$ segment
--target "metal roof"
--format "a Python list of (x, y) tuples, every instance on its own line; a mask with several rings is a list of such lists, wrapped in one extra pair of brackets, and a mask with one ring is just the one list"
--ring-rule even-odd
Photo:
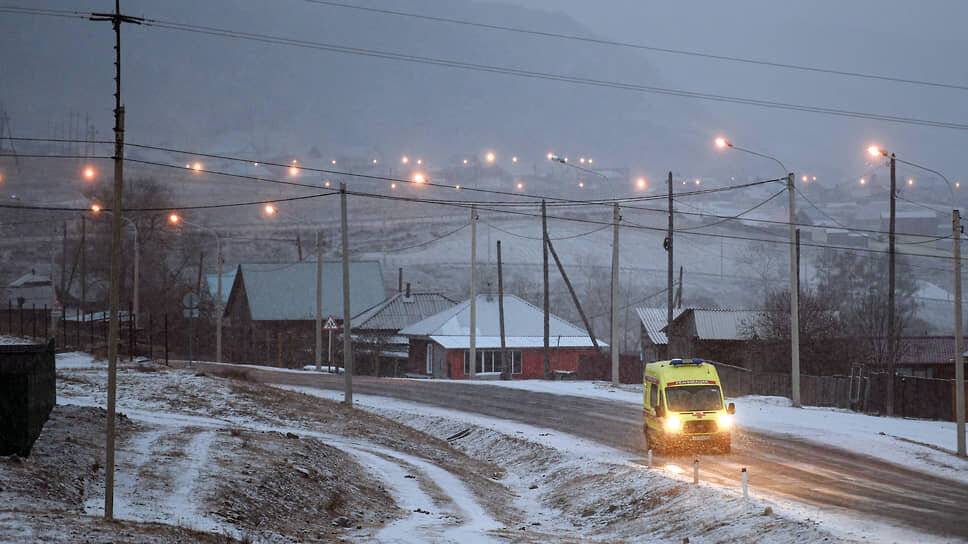
[[(232, 291), (240, 284), (244, 286), (252, 321), (314, 320), (316, 311), (316, 262), (296, 262), (292, 263), (243, 263), (239, 265)], [(387, 297), (379, 261), (350, 261), (350, 281), (351, 314), (372, 307)], [(327, 261), (323, 260), (323, 318), (330, 315), (343, 318), (342, 265), (340, 261)]]
[(744, 329), (749, 325), (754, 325), (758, 315), (762, 313), (758, 311), (742, 310), (708, 309), (691, 309), (695, 323), (698, 337), (703, 340), (746, 340)]
[[(470, 300), (468, 299), (453, 307), (405, 328), (400, 331), (400, 335), (429, 337), (440, 344), (454, 348), (469, 347), (470, 325)], [(505, 334), (520, 344), (512, 347), (535, 347), (543, 345), (543, 311), (514, 295), (504, 295)], [(477, 295), (476, 300), (476, 340), (478, 344), (488, 338), (497, 338), (495, 347), (500, 347), (499, 297), (492, 295)], [(551, 344), (556, 346), (557, 336), (568, 340), (568, 347), (593, 347), (587, 332), (552, 314), (549, 319)], [(607, 345), (599, 340), (601, 346)]]
[[(651, 308), (639, 307), (636, 311), (643, 326), (651, 342), (656, 345), (668, 345), (668, 338), (664, 330), (667, 325), (667, 310), (665, 307), (659, 308)], [(673, 320), (677, 319), (683, 311), (681, 308), (673, 308)]]
[(418, 322), (454, 306), (455, 302), (438, 293), (412, 293), (408, 296), (404, 293), (396, 293), (387, 299), (357, 315), (351, 320), (352, 329), (385, 330), (397, 331), (407, 326)]

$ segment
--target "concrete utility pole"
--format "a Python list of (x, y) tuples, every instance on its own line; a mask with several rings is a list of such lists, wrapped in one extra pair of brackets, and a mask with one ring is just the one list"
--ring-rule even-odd
[(506, 344), (503, 295), (504, 297), (501, 244), (501, 240), (497, 240), (497, 256), (498, 290), (499, 314), (500, 340), (501, 344), (501, 379), (506, 380), (511, 379), (513, 369), (510, 369), (508, 363), (506, 355)]
[(343, 347), (344, 369), (344, 403), (352, 407), (352, 387), (353, 361), (351, 331), (350, 280), (349, 253), (348, 240), (347, 199), (345, 183), (340, 183), (341, 205), (342, 249), (343, 303)]
[(795, 174), (791, 171), (787, 177), (790, 238), (790, 281), (791, 303), (791, 356), (792, 360), (791, 379), (791, 398), (793, 407), (801, 407), (800, 382), (799, 339), (799, 283), (796, 248), (796, 219), (794, 187)]
[(619, 385), (619, 358), (618, 337), (619, 329), (617, 322), (618, 318), (619, 266), (619, 223), (621, 219), (619, 206), (616, 202), (613, 209), (613, 238), (611, 292), (611, 336), (610, 340), (611, 346), (610, 352), (611, 356), (612, 385)]
[(965, 415), (965, 386), (964, 378), (962, 306), (962, 287), (960, 253), (960, 241), (962, 234), (959, 209), (955, 209), (952, 214), (953, 255), (954, 261), (954, 291), (955, 313), (954, 317), (955, 339), (955, 394), (956, 414), (957, 456), (966, 457)]
[[(666, 242), (664, 246), (667, 253), (667, 339), (669, 334), (673, 320), (673, 295), (674, 255), (673, 250), (674, 244), (673, 240), (674, 232), (673, 226), (674, 222), (673, 193), (673, 174), (670, 170), (668, 174), (668, 226)], [(671, 358), (673, 355), (669, 349), (671, 344), (667, 343), (667, 358)]]
[(546, 380), (551, 377), (550, 364), (550, 325), (549, 290), (548, 241), (546, 206), (544, 199), (541, 206), (542, 214), (542, 237), (543, 259), (543, 369), (543, 374)]
[(315, 325), (315, 358), (316, 372), (321, 371), (322, 353), (322, 287), (323, 255), (322, 238), (318, 229), (316, 232), (316, 245), (317, 253), (316, 257), (317, 261), (316, 266), (316, 298)]
[(111, 21), (116, 37), (115, 50), (116, 54), (115, 65), (116, 69), (115, 82), (115, 137), (112, 232), (110, 287), (108, 349), (108, 387), (106, 436), (105, 489), (104, 515), (106, 520), (113, 520), (115, 425), (115, 407), (117, 364), (119, 332), (120, 263), (123, 172), (124, 120), (124, 109), (121, 103), (121, 22), (140, 24), (144, 19), (121, 15), (119, 1), (115, 0), (115, 13), (92, 13), (90, 20), (97, 21)]
[(470, 316), (469, 331), (470, 335), (469, 340), (469, 378), (473, 379), (476, 375), (476, 224), (477, 220), (476, 205), (471, 205), (471, 245), (470, 268)]
[(894, 414), (895, 356), (896, 347), (895, 326), (895, 267), (896, 245), (895, 225), (896, 213), (896, 155), (891, 152), (890, 161), (890, 208), (889, 231), (889, 281), (888, 304), (888, 359), (887, 364), (888, 378), (886, 415), (891, 418)]

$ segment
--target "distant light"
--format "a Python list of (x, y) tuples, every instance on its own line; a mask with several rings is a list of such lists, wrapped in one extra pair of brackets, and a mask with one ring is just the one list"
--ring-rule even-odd
[(421, 173), (415, 173), (413, 177), (413, 181), (416, 183), (424, 183), (427, 181), (426, 180), (425, 176)]
[(331, 185), (330, 181), (325, 181), (324, 185), (326, 186), (324, 187), (330, 187)]
[(720, 137), (719, 137), (714, 140), (714, 142), (716, 147), (720, 148), (724, 148), (730, 146), (729, 142), (724, 138)]
[(812, 181), (816, 181), (817, 179), (817, 177), (816, 176), (812, 176)]
[(463, 164), (466, 164), (464, 165), (468, 164), (468, 159), (463, 159)]
[(191, 164), (186, 164), (185, 167), (187, 169), (191, 169)]
[(265, 205), (264, 210), (266, 214), (271, 215), (276, 214), (277, 210), (273, 205), (269, 204)]
[(580, 188), (584, 188), (584, 184), (583, 182), (579, 182), (579, 186)]
[(493, 162), (497, 159), (496, 158), (495, 154), (492, 152), (488, 152), (485, 157), (488, 163), (489, 162)]
[(701, 185), (701, 181), (700, 179), (696, 179), (695, 182), (696, 185)]
[(409, 163), (409, 159), (407, 156), (403, 156), (402, 158), (401, 156), (401, 163), (403, 164), (407, 164)]
[(374, 164), (378, 164), (378, 160), (377, 159), (373, 159), (372, 162)]
[(337, 162), (334, 158), (331, 162), (332, 165), (336, 165), (336, 161)]
[(391, 189), (396, 189), (397, 185), (396, 183), (391, 183)]
[(866, 179), (864, 178), (860, 178), (860, 183), (861, 185), (865, 185), (866, 183)]
[(290, 162), (293, 164), (297, 164), (297, 160), (295, 159), (294, 159)]
[(907, 181), (908, 185), (913, 185), (914, 181), (912, 178), (909, 178)]
[(299, 174), (299, 169), (296, 167), (291, 167), (290, 170), (289, 169), (291, 175), (295, 176)]
[(462, 189), (461, 188), (461, 187), (459, 184), (454, 187), (458, 190)]
[(569, 159), (567, 158), (569, 157), (564, 157), (563, 160), (563, 162), (567, 163)]
[(171, 214), (169, 217), (169, 221), (173, 224), (177, 224), (181, 219), (177, 214)]
[(586, 162), (586, 159), (583, 157), (580, 157), (579, 161), (582, 165), (583, 164)]
[(518, 182), (516, 185), (516, 188), (520, 190), (521, 189), (523, 189), (523, 185), (524, 186), (522, 182)]
[(805, 182), (809, 181), (808, 180), (808, 176), (804, 175), (802, 177), (802, 181)]
[(259, 163), (258, 162), (254, 162), (253, 165), (253, 166), (257, 166), (255, 167), (259, 166)]
[(422, 165), (422, 159), (418, 159), (417, 162), (418, 165)]
[(91, 167), (87, 167), (84, 171), (84, 177), (88, 179), (92, 179), (94, 177), (95, 173), (94, 169)]
[(518, 162), (518, 158), (517, 156), (513, 156), (512, 158), (512, 162), (516, 163)]
[(636, 184), (639, 189), (645, 189), (647, 186), (647, 180), (644, 178), (640, 177), (639, 179), (638, 177)]
[(198, 162), (195, 162), (192, 167), (194, 171), (198, 172), (199, 171), (202, 169), (202, 165)]
[(588, 161), (589, 164), (592, 164), (594, 162), (592, 158), (589, 158)]
[(886, 152), (882, 150), (877, 146), (873, 145), (872, 145), (868, 148), (868, 152), (873, 156), (886, 156)]
[(93, 211), (91, 212), (97, 213), (101, 211), (101, 207), (97, 204), (92, 204), (90, 208)]
[(546, 155), (548, 160), (553, 160), (553, 159), (555, 155), (553, 153), (549, 153)]

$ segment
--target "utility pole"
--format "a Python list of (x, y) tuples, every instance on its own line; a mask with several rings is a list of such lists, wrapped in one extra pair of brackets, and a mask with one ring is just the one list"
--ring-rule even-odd
[(542, 199), (541, 209), (542, 213), (542, 237), (543, 259), (543, 310), (544, 314), (543, 321), (543, 372), (545, 379), (550, 379), (550, 338), (549, 293), (549, 275), (548, 248), (547, 246), (548, 240), (546, 204)]
[(960, 253), (960, 240), (962, 235), (959, 210), (955, 209), (952, 213), (952, 223), (954, 270), (954, 291), (955, 313), (954, 317), (955, 337), (955, 394), (956, 414), (957, 456), (966, 457), (965, 415), (965, 393), (963, 349), (962, 298), (962, 287)]
[(115, 403), (119, 328), (120, 262), (123, 172), (124, 120), (124, 109), (121, 103), (121, 26), (122, 22), (140, 24), (144, 19), (120, 15), (120, 0), (115, 0), (115, 13), (91, 13), (90, 21), (111, 21), (116, 38), (115, 51), (116, 55), (115, 62), (116, 71), (115, 80), (115, 138), (112, 231), (112, 240), (110, 286), (108, 350), (108, 387), (106, 437), (105, 492), (104, 514), (106, 520), (113, 520), (115, 427)]
[(797, 260), (795, 206), (794, 186), (795, 174), (791, 171), (787, 177), (788, 200), (790, 237), (790, 281), (791, 303), (791, 356), (792, 360), (791, 379), (791, 398), (793, 407), (801, 407), (799, 349), (799, 284)]
[(896, 339), (895, 334), (895, 267), (896, 245), (895, 225), (896, 213), (896, 155), (892, 153), (890, 159), (890, 208), (889, 231), (889, 281), (888, 304), (888, 356), (887, 367), (888, 375), (886, 415), (891, 418), (894, 414), (894, 384)]
[[(666, 329), (668, 338), (672, 327), (673, 315), (673, 279), (674, 269), (673, 238), (674, 232), (673, 228), (674, 220), (673, 195), (673, 174), (670, 170), (668, 174), (668, 223), (667, 236), (664, 244), (664, 248), (667, 252), (667, 325)], [(667, 357), (671, 358), (673, 353), (668, 349), (672, 346), (667, 342)]]
[(506, 344), (503, 297), (504, 296), (503, 285), (502, 257), (501, 248), (501, 241), (497, 240), (497, 262), (498, 284), (499, 320), (501, 351), (501, 379), (506, 380), (511, 379), (512, 369), (508, 369), (508, 364), (506, 356)]
[(474, 379), (476, 375), (476, 224), (477, 220), (476, 205), (471, 205), (471, 247), (470, 270), (470, 322), (469, 326), (470, 330), (469, 345), (469, 378)]
[(612, 381), (612, 385), (619, 385), (619, 359), (618, 336), (619, 328), (617, 325), (618, 316), (619, 266), (619, 233), (620, 211), (619, 206), (616, 202), (613, 209), (613, 238), (611, 292), (611, 336), (610, 340), (611, 346), (611, 359)]
[(86, 280), (86, 215), (81, 215), (81, 253), (80, 257), (81, 263), (80, 262), (81, 290), (81, 299), (80, 304), (83, 312), (86, 302), (86, 287), (87, 289)]
[(352, 350), (351, 327), (350, 284), (347, 207), (347, 196), (345, 183), (340, 183), (341, 207), (342, 249), (343, 303), (343, 347), (344, 369), (344, 403), (352, 408), (352, 394), (353, 357)]
[(322, 283), (323, 261), (323, 250), (320, 230), (316, 230), (316, 247), (317, 251), (316, 260), (316, 287), (315, 336), (315, 363), (317, 372), (321, 371), (322, 353)]

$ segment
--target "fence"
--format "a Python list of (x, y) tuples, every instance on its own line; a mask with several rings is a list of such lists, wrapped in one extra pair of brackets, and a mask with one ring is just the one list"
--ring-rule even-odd
[[(885, 414), (889, 378), (886, 372), (874, 372), (865, 374), (822, 376), (800, 375), (801, 404), (811, 406), (829, 406), (876, 414)], [(954, 420), (954, 385), (953, 380), (896, 375), (894, 382), (894, 414), (899, 417), (945, 420)], [(748, 395), (780, 396), (791, 397), (792, 387), (790, 374), (757, 372), (744, 368), (722, 363), (714, 363), (719, 373), (726, 396), (733, 397)]]

